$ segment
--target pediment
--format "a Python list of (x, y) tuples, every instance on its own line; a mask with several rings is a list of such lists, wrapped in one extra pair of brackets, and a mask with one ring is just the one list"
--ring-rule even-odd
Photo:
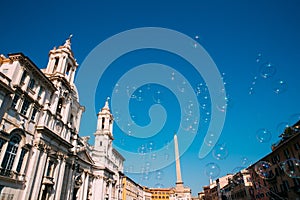
[(84, 150), (77, 153), (77, 154), (80, 159), (85, 162), (92, 164), (94, 164), (94, 162), (90, 155), (88, 154), (87, 150)]

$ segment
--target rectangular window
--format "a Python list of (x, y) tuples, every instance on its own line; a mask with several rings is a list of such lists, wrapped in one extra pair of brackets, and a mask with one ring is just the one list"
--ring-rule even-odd
[(37, 113), (37, 108), (34, 107), (31, 115), (31, 120), (34, 121)]
[(300, 180), (297, 178), (293, 178), (294, 186), (296, 187), (300, 186)]
[(32, 78), (31, 77), (28, 87), (32, 90), (33, 90), (35, 85), (35, 80)]
[(285, 149), (284, 152), (285, 157), (288, 159), (290, 158), (289, 150), (287, 149)]
[(3, 145), (4, 145), (5, 141), (5, 139), (4, 141), (1, 137), (0, 140), (0, 153), (1, 153)]
[(26, 149), (22, 149), (19, 160), (16, 170), (19, 174), (20, 173), (23, 162), (25, 155), (27, 152), (27, 150)]
[(294, 147), (296, 151), (300, 149), (300, 146), (298, 142), (294, 144)]
[(29, 107), (30, 106), (30, 102), (26, 99), (25, 99), (22, 106), (21, 110), (21, 114), (26, 115)]
[(28, 72), (24, 71), (21, 78), (20, 83), (23, 84), (24, 84), (24, 82), (27, 76), (27, 73)]
[(5, 95), (1, 93), (0, 94), (0, 109), (2, 105), (4, 100)]
[(18, 94), (15, 94), (15, 95), (13, 99), (11, 107), (17, 109), (16, 107), (20, 97)]
[(285, 190), (285, 191), (289, 191), (289, 184), (287, 180), (284, 180), (283, 183)]
[(52, 167), (54, 163), (52, 162), (54, 161), (49, 161), (48, 166), (47, 173), (46, 171), (46, 176), (49, 177), (51, 176)]
[(43, 91), (43, 87), (41, 86), (40, 85), (40, 89), (38, 93), (38, 97), (41, 97)]

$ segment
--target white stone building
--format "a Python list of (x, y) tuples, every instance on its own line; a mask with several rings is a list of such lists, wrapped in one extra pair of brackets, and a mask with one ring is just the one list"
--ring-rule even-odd
[(107, 102), (98, 115), (97, 129), (95, 133), (95, 146), (88, 145), (88, 137), (79, 137), (80, 122), (84, 107), (80, 105), (78, 92), (74, 83), (74, 78), (78, 65), (71, 49), (71, 37), (63, 45), (53, 49), (49, 53), (49, 61), (47, 67), (41, 70), (27, 57), (21, 53), (9, 54), (8, 57), (0, 55), (0, 200), (7, 200), (49, 200), (118, 199), (121, 185), (124, 158), (112, 147), (113, 135), (112, 131), (113, 121)]

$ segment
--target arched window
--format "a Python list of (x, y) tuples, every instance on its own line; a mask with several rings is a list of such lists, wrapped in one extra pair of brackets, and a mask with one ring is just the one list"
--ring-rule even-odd
[(58, 102), (56, 113), (60, 114), (62, 109), (63, 101), (63, 100), (61, 97)]
[(105, 119), (106, 118), (102, 117), (102, 129), (104, 129), (105, 125)]
[(69, 75), (71, 70), (72, 66), (69, 62), (66, 69), (66, 73), (65, 71), (66, 75)]
[(19, 145), (20, 139), (21, 138), (15, 135), (16, 136), (11, 137), (11, 138), (8, 144), (1, 166), (3, 171), (3, 175), (10, 175), (10, 171), (12, 168), (17, 152)]
[(59, 62), (59, 57), (55, 57), (55, 61), (53, 69), (53, 73), (55, 73), (56, 70)]

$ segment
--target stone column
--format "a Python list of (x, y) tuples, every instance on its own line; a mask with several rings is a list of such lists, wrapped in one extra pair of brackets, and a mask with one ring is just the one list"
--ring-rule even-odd
[(54, 64), (55, 64), (55, 59), (51, 54), (51, 56), (46, 69), (46, 73), (52, 73)]
[(97, 176), (94, 178), (93, 187), (93, 193), (92, 200), (104, 199), (104, 187), (105, 181), (104, 183), (103, 177), (99, 176)]
[(73, 191), (74, 187), (74, 178), (73, 174), (74, 172), (72, 168), (72, 164), (70, 164), (68, 176), (68, 184), (66, 188), (66, 199), (64, 200), (71, 200), (72, 198)]
[(58, 72), (63, 74), (63, 63), (65, 63), (65, 57), (64, 59), (63, 55), (59, 55), (59, 61), (57, 66), (57, 70)]
[(47, 157), (47, 151), (51, 149), (50, 148), (43, 144), (40, 144), (40, 159), (38, 163), (36, 163), (37, 169), (35, 175), (35, 177), (32, 190), (31, 189), (31, 194), (29, 195), (32, 197), (27, 199), (38, 199), (39, 191), (40, 193), (41, 184), (43, 179), (44, 173)]
[(57, 183), (55, 199), (58, 200), (60, 199), (61, 193), (65, 191), (62, 191), (62, 187), (63, 181), (65, 174), (64, 175), (65, 167), (66, 163), (65, 162), (66, 157), (62, 154), (60, 155), (59, 156), (60, 164), (58, 176), (57, 180), (56, 184)]
[[(27, 183), (24, 191), (20, 199), (28, 199), (30, 198), (28, 198), (31, 193), (32, 188), (34, 184), (34, 180), (37, 164), (40, 157), (40, 151), (38, 150), (36, 144), (34, 147), (33, 145), (31, 152), (30, 150), (31, 156), (31, 157), (28, 155), (29, 158), (27, 171), (25, 175), (25, 179), (27, 180)], [(26, 195), (26, 198), (25, 197)]]
[(84, 200), (88, 199), (87, 198), (88, 189), (89, 185), (89, 176), (88, 172), (85, 172), (86, 174), (85, 180), (83, 180), (84, 182), (83, 199)]
[(112, 199), (112, 181), (109, 180), (108, 182), (109, 184), (108, 192), (109, 196), (109, 199)]
[(83, 182), (78, 191), (78, 200), (83, 200), (83, 195), (84, 185), (85, 181), (84, 183), (85, 179), (85, 173), (83, 172), (81, 176), (82, 182)]

